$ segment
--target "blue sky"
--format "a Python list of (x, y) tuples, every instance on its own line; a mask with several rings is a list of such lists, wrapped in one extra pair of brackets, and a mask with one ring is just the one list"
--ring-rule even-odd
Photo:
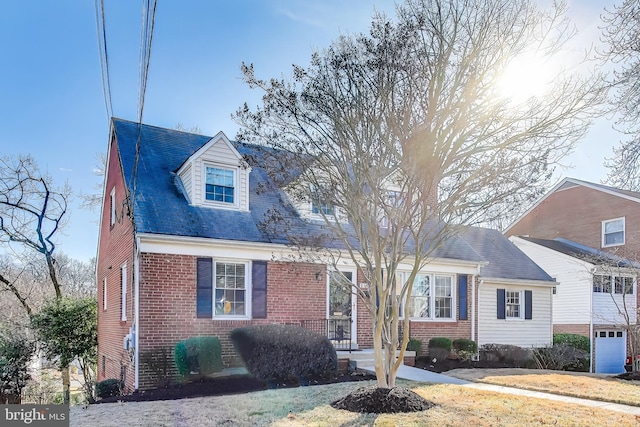
[[(221, 130), (234, 139), (238, 127), (229, 117), (245, 100), (255, 106), (260, 98), (240, 81), (240, 62), (255, 63), (256, 75), (267, 78), (290, 74), (292, 64), (306, 65), (313, 51), (325, 47), (340, 34), (367, 31), (374, 8), (393, 13), (393, 2), (378, 0), (217, 0), (158, 0), (158, 4), (144, 114), (144, 123), (172, 128), (179, 123), (187, 128), (198, 126), (205, 135), (214, 135)], [(68, 182), (76, 194), (94, 192), (102, 181), (92, 173), (97, 163), (96, 155), (107, 150), (108, 124), (102, 88), (94, 4), (88, 0), (23, 0), (4, 3), (0, 17), (0, 102), (0, 154), (31, 154), (58, 184)], [(142, 1), (105, 0), (106, 28), (114, 115), (131, 121), (137, 118), (139, 41)], [(620, 139), (609, 120), (601, 120), (567, 160), (574, 168), (561, 171), (561, 175), (598, 182), (607, 176), (602, 161)], [(77, 196), (71, 206), (69, 223), (58, 249), (77, 259), (88, 259), (96, 254), (98, 213), (81, 210)], [(581, 42), (597, 41), (599, 16), (605, 4), (612, 4), (614, 0), (572, 0), (570, 4), (570, 15), (577, 25)], [(539, 0), (548, 5), (552, 0)]]

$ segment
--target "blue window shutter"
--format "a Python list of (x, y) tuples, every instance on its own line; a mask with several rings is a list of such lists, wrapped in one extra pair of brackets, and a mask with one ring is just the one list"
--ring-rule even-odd
[(267, 262), (263, 261), (252, 261), (252, 318), (258, 318), (263, 319), (267, 318)]
[(506, 319), (505, 310), (506, 304), (505, 293), (505, 289), (497, 289), (497, 318), (500, 319)]
[(458, 275), (458, 303), (459, 305), (458, 310), (459, 316), (459, 320), (468, 320), (467, 313), (467, 283), (468, 277), (465, 275)]
[(530, 290), (525, 290), (525, 319), (527, 320), (531, 320), (532, 318), (532, 291)]
[(213, 260), (210, 258), (197, 258), (197, 289), (196, 314), (198, 318), (212, 318), (213, 312), (212, 308), (213, 306), (212, 298), (213, 290), (212, 291), (213, 283)]

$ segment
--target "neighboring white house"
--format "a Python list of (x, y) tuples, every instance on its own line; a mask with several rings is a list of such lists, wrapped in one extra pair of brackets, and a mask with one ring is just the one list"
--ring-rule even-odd
[(561, 238), (551, 240), (511, 236), (511, 241), (558, 282), (553, 295), (553, 324), (555, 333), (576, 333), (591, 337), (592, 372), (603, 373), (617, 373), (624, 372), (624, 363), (627, 352), (627, 325), (635, 324), (637, 320), (637, 286), (635, 278), (640, 266), (598, 250)]

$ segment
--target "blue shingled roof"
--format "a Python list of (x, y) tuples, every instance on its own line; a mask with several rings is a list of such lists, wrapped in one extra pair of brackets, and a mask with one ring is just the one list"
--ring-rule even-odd
[[(321, 222), (305, 221), (301, 219), (283, 191), (275, 186), (266, 171), (257, 164), (252, 165), (249, 190), (249, 212), (243, 212), (190, 205), (175, 173), (187, 159), (209, 141), (211, 137), (136, 123), (114, 118), (113, 125), (126, 183), (130, 191), (133, 191), (133, 182), (136, 145), (140, 137), (134, 207), (134, 215), (137, 232), (153, 234), (195, 237), (259, 243), (289, 244), (284, 233), (265, 229), (262, 225), (266, 217), (275, 210), (285, 214), (288, 235), (310, 236), (327, 235)], [(481, 270), (481, 275), (487, 277), (538, 280), (553, 280), (498, 231), (470, 227), (461, 235), (450, 239), (439, 247), (432, 256), (440, 258), (489, 264)], [(241, 155), (260, 159), (260, 152), (255, 146), (231, 142)], [(341, 247), (340, 241), (326, 240), (326, 247)]]

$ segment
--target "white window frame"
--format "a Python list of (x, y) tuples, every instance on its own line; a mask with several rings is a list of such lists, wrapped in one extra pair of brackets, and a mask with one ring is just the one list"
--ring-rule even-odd
[(103, 300), (103, 311), (107, 311), (107, 277), (104, 277), (103, 280), (103, 290), (102, 294)]
[[(251, 277), (252, 269), (252, 263), (246, 260), (230, 259), (215, 259), (214, 257), (212, 265), (213, 270), (212, 275), (213, 280), (212, 287), (212, 315), (214, 319), (243, 319), (241, 320), (251, 319), (251, 310), (252, 304), (251, 285), (252, 281)], [(223, 314), (217, 314), (217, 310), (216, 291), (218, 290), (217, 285), (217, 268), (218, 264), (242, 264), (245, 268), (244, 286), (245, 296), (244, 301), (245, 309), (245, 313), (241, 315)], [(222, 289), (230, 289), (228, 288), (219, 288)]]
[[(429, 317), (419, 317), (411, 316), (410, 321), (435, 322), (457, 322), (456, 287), (456, 274), (422, 272), (417, 274), (419, 276), (429, 276), (429, 280), (430, 292), (428, 297), (429, 299)], [(436, 277), (450, 278), (451, 293), (450, 297), (451, 303), (451, 317), (435, 317), (436, 310), (436, 306), (435, 302), (436, 298)], [(401, 312), (403, 315), (408, 312), (405, 306), (401, 307)], [(409, 273), (403, 273), (403, 284), (407, 274)], [(413, 296), (409, 296), (409, 302), (411, 303)]]
[[(619, 217), (621, 218), (616, 218), (602, 221), (602, 248), (607, 247), (620, 246), (625, 244), (626, 238), (626, 224), (625, 217)], [(614, 243), (606, 244), (606, 236), (610, 234), (618, 233), (622, 232), (622, 242), (618, 243)], [(606, 233), (606, 229), (607, 225), (621, 220), (622, 226), (622, 230)]]
[[(630, 276), (618, 275), (620, 276), (614, 276), (612, 290), (614, 294), (621, 295), (634, 295), (635, 279)], [(631, 279), (630, 292), (626, 292), (627, 288), (626, 283), (625, 283), (627, 279)], [(621, 287), (620, 288), (620, 292), (618, 292), (618, 284), (616, 279), (622, 279)]]
[(121, 321), (127, 321), (127, 264), (125, 263), (121, 265), (120, 271), (121, 277), (120, 276), (121, 284)]
[(110, 199), (110, 226), (116, 225), (115, 224), (116, 220), (116, 210), (115, 189), (115, 185), (110, 192), (109, 201)]
[[(220, 164), (205, 162), (207, 163), (203, 163), (202, 176), (202, 197), (203, 205), (206, 205), (214, 207), (238, 209), (240, 205), (239, 196), (240, 195), (239, 188), (239, 175), (236, 167), (235, 168)], [(206, 191), (207, 181), (207, 169), (210, 168), (233, 172), (232, 173), (233, 179), (233, 203), (210, 200), (206, 199), (207, 189)]]
[[(519, 290), (505, 289), (505, 320), (523, 320), (525, 317), (525, 309), (524, 292), (523, 290)], [(518, 307), (518, 316), (510, 315), (509, 305)], [(518, 304), (510, 303), (509, 294), (517, 294), (518, 300)]]

